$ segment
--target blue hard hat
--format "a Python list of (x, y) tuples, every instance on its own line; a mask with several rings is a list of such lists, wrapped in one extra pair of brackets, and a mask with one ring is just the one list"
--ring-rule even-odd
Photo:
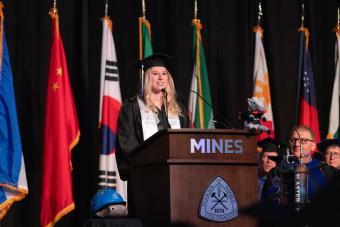
[(91, 212), (94, 213), (110, 205), (118, 204), (122, 204), (125, 205), (126, 203), (120, 194), (113, 189), (102, 189), (98, 191), (97, 192), (93, 197), (91, 201)]

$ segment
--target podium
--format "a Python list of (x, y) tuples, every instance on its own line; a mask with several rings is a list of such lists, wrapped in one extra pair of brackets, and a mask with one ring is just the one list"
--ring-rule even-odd
[(130, 163), (130, 186), (132, 191), (137, 217), (142, 220), (143, 226), (202, 226), (206, 227), (213, 226), (256, 226), (256, 219), (240, 214), (239, 210), (257, 202), (257, 175), (256, 136), (244, 130), (204, 129), (169, 129), (158, 132), (136, 148), (136, 152)]

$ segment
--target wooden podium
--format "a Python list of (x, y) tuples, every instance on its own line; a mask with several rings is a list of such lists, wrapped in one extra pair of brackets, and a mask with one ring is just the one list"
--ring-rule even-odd
[(130, 184), (135, 204), (137, 217), (142, 220), (143, 226), (167, 226), (179, 224), (183, 226), (243, 226), (256, 226), (256, 220), (238, 213), (240, 209), (257, 202), (257, 182), (256, 137), (244, 130), (231, 130), (217, 129), (213, 130), (199, 129), (170, 129), (161, 131), (151, 137), (138, 147), (136, 153), (131, 161)]

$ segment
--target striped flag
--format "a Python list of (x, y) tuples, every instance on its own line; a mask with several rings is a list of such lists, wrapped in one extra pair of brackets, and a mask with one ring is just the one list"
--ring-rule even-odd
[(24, 159), (23, 158), (21, 141), (15, 101), (15, 97), (12, 74), (9, 55), (5, 36), (3, 18), (4, 20), (3, 11), (3, 5), (0, 1), (0, 80), (0, 161), (0, 220), (4, 217), (14, 202), (22, 200), (28, 193), (28, 188), (27, 184)]
[(120, 179), (116, 161), (115, 148), (117, 129), (117, 125), (118, 113), (121, 107), (121, 95), (119, 81), (119, 76), (116, 53), (115, 46), (112, 34), (112, 22), (109, 17), (105, 16), (102, 20), (103, 25), (102, 42), (101, 71), (101, 76), (100, 105), (99, 124), (102, 136), (101, 147), (99, 162), (99, 189), (110, 188), (114, 188), (127, 202), (127, 184)]
[(336, 67), (334, 83), (333, 88), (332, 100), (331, 105), (329, 119), (329, 125), (327, 137), (328, 139), (339, 138), (339, 104), (340, 100), (339, 97), (340, 85), (339, 81), (340, 71), (340, 31), (338, 27), (335, 32), (336, 36), (335, 51), (335, 63)]
[(52, 9), (50, 14), (52, 21), (52, 45), (51, 49), (46, 104), (43, 153), (42, 162), (42, 182), (40, 218), (41, 226), (52, 226), (64, 216), (73, 210), (75, 206), (73, 201), (72, 184), (72, 175), (71, 152), (74, 146), (78, 143), (80, 134), (78, 123), (77, 115), (72, 92), (64, 49), (59, 29), (59, 17), (56, 9)]
[(299, 96), (299, 124), (302, 124), (312, 128), (315, 133), (316, 142), (320, 142), (320, 133), (319, 128), (318, 113), (316, 99), (315, 91), (314, 78), (312, 68), (312, 64), (309, 50), (308, 46), (309, 42), (309, 33), (307, 28), (303, 27), (299, 29), (299, 49), (300, 47), (299, 56)]
[(254, 84), (253, 97), (256, 97), (259, 102), (263, 108), (266, 111), (263, 116), (266, 120), (265, 123), (262, 119), (260, 123), (267, 127), (271, 130), (271, 134), (263, 133), (259, 134), (257, 138), (259, 141), (269, 137), (275, 138), (273, 117), (271, 101), (270, 86), (267, 66), (265, 53), (262, 40), (263, 34), (263, 29), (258, 25), (253, 28), (253, 30), (255, 33), (255, 45), (254, 68)]
[(205, 59), (203, 47), (201, 37), (201, 32), (202, 26), (199, 19), (194, 19), (192, 22), (194, 28), (193, 31), (193, 51), (195, 60), (191, 85), (190, 97), (189, 98), (188, 109), (191, 121), (192, 127), (199, 128), (215, 128), (213, 118), (213, 111), (211, 107), (206, 103), (212, 104), (208, 75)]

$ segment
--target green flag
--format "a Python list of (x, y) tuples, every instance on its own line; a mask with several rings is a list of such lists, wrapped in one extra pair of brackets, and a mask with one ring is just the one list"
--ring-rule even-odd
[(192, 22), (194, 28), (193, 31), (193, 52), (195, 61), (194, 64), (193, 75), (192, 79), (190, 96), (188, 109), (191, 120), (192, 126), (196, 128), (215, 128), (213, 118), (213, 111), (211, 107), (212, 102), (207, 69), (205, 61), (204, 52), (201, 37), (201, 32), (202, 26), (199, 19), (194, 19)]
[(139, 20), (139, 59), (141, 60), (153, 54), (153, 51), (151, 41), (151, 28), (150, 24), (148, 20), (142, 17), (140, 17)]

